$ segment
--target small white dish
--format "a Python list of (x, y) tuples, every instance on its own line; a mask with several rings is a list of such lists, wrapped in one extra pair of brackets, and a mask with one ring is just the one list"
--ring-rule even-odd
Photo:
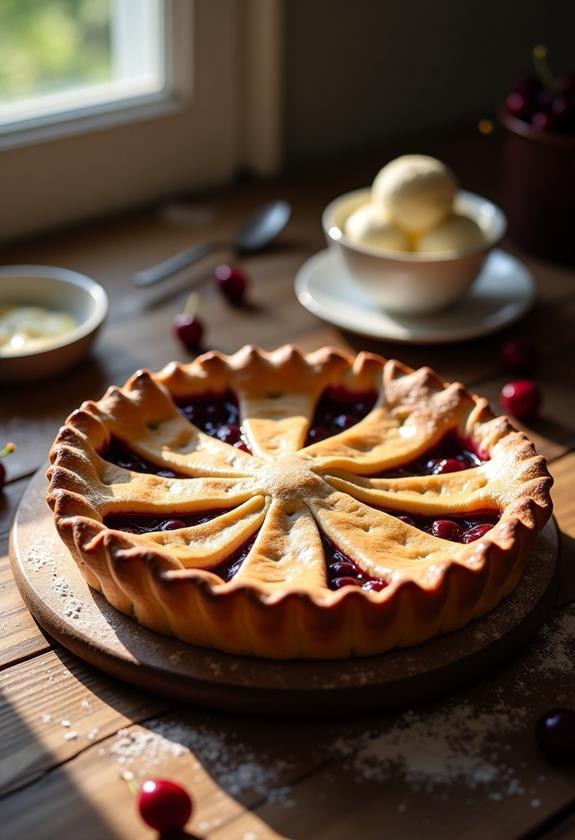
[(386, 309), (403, 315), (416, 316), (437, 312), (461, 299), (476, 280), (489, 254), (500, 242), (505, 232), (506, 220), (501, 210), (482, 196), (461, 190), (457, 194), (454, 207), (456, 212), (475, 221), (482, 231), (484, 241), (476, 247), (458, 252), (434, 252), (388, 251), (361, 244), (349, 238), (345, 232), (346, 221), (353, 212), (370, 201), (371, 189), (365, 188), (341, 195), (329, 203), (322, 216), (322, 224), (328, 245), (343, 258), (354, 281), (373, 301)]
[(490, 254), (480, 275), (467, 294), (450, 308), (435, 314), (415, 317), (387, 313), (359, 290), (341, 257), (334, 250), (325, 249), (307, 260), (297, 273), (295, 280), (295, 292), (300, 303), (316, 316), (341, 328), (359, 334), (382, 340), (400, 343), (439, 344), (471, 339), (497, 331), (519, 319), (528, 311), (535, 299), (535, 286), (533, 278), (526, 266), (510, 254), (496, 249)]
[(108, 300), (104, 289), (94, 280), (77, 272), (59, 267), (28, 265), (0, 266), (0, 305), (35, 306), (68, 313), (73, 316), (78, 326), (51, 342), (44, 348), (4, 355), (0, 355), (0, 382), (18, 382), (44, 378), (58, 374), (72, 366), (87, 354), (107, 314)]

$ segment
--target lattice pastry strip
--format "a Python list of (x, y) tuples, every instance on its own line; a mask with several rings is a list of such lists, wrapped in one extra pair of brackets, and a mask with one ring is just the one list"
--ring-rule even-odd
[(253, 547), (234, 579), (237, 585), (250, 585), (264, 588), (269, 593), (284, 592), (286, 587), (320, 588), (326, 586), (326, 571), (323, 548), (315, 521), (306, 505), (302, 502), (293, 506), (288, 510), (277, 500), (272, 503), (263, 526)]
[(373, 473), (391, 469), (414, 459), (445, 436), (448, 431), (456, 429), (463, 423), (476, 404), (461, 385), (454, 384), (445, 388), (435, 373), (425, 368), (409, 373), (405, 367), (390, 361), (385, 368), (384, 380), (377, 404), (367, 417), (349, 430), (307, 448), (304, 454), (312, 458), (318, 469), (324, 470), (343, 469), (360, 474)]
[[(235, 652), (275, 657), (364, 655), (421, 640), (463, 624), (495, 604), (516, 585), (530, 547), (550, 512), (548, 472), (524, 436), (512, 430), (506, 418), (493, 418), (485, 400), (470, 395), (460, 384), (446, 385), (429, 368), (416, 371), (367, 353), (353, 358), (327, 347), (308, 356), (291, 346), (268, 353), (249, 347), (230, 357), (212, 352), (185, 366), (172, 363), (159, 374), (138, 373), (121, 389), (111, 388), (100, 402), (88, 402), (68, 419), (53, 447), (49, 497), (59, 530), (92, 587), (101, 589), (110, 603), (157, 631), (174, 633), (184, 640)], [(181, 407), (193, 400), (209, 400), (231, 393), (239, 403), (243, 433), (251, 452), (223, 442), (183, 417)], [(449, 434), (480, 454), (475, 467), (438, 475), (385, 475), (398, 468), (405, 472)], [(409, 515), (464, 517), (479, 511), (501, 516), (477, 542), (462, 544), (438, 537), (409, 521)], [(340, 432), (336, 425), (350, 420), (342, 414), (324, 440), (307, 445), (314, 414), (325, 393), (336, 408), (339, 400), (365, 402), (365, 416)], [(211, 519), (182, 527), (129, 534), (108, 525), (119, 515), (183, 516), (211, 511)], [(108, 462), (105, 452), (114, 439), (124, 443), (144, 462), (154, 465), (143, 474)], [(366, 586), (334, 588), (332, 571), (338, 564), (349, 567)], [(234, 569), (222, 570), (241, 549), (242, 554)], [(335, 562), (325, 554), (331, 541)]]

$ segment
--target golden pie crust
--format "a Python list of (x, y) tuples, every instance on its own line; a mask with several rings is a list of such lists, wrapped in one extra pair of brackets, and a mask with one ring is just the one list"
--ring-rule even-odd
[[(413, 369), (367, 352), (354, 357), (330, 347), (306, 354), (290, 344), (268, 353), (249, 345), (230, 357), (210, 351), (188, 364), (172, 363), (156, 374), (140, 370), (122, 388), (111, 387), (98, 402), (86, 402), (66, 420), (51, 450), (49, 500), (59, 532), (91, 587), (101, 592), (113, 606), (155, 631), (218, 650), (275, 659), (361, 657), (420, 642), (457, 628), (491, 609), (516, 586), (536, 537), (551, 513), (550, 478), (543, 458), (535, 454), (533, 444), (504, 417), (494, 417), (485, 399), (469, 394), (460, 383), (445, 384), (430, 368)], [(238, 396), (243, 427), (252, 455), (207, 435), (185, 419), (174, 400), (229, 390)], [(305, 447), (307, 433), (320, 395), (331, 386), (362, 394), (371, 388), (379, 395), (368, 416), (345, 431)], [(453, 473), (397, 478), (369, 477), (413, 461), (443, 439), (449, 431), (489, 458), (479, 466)], [(498, 523), (478, 541), (464, 545), (435, 537), (388, 514), (382, 508), (423, 516), (460, 515), (481, 510), (502, 512)], [(207, 522), (173, 531), (133, 534), (107, 527), (102, 519), (109, 514), (142, 513), (173, 516), (219, 508), (226, 511)], [(349, 586), (334, 591), (328, 587), (321, 532), (368, 574), (390, 581), (380, 592)], [(169, 478), (129, 471), (100, 457), (113, 435), (142, 458), (188, 477)], [(235, 576), (226, 583), (211, 570), (257, 534), (256, 540)]]

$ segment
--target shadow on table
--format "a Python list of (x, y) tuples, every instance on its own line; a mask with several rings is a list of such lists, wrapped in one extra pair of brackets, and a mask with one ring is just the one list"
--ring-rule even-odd
[[(3, 746), (0, 755), (0, 783), (2, 840), (20, 840), (24, 837), (33, 837), (39, 840), (53, 840), (58, 837), (79, 836), (78, 828), (84, 840), (111, 840), (118, 836), (111, 826), (66, 771), (66, 764), (44, 744), (24, 721), (3, 694), (0, 698), (0, 718), (2, 722)], [(39, 711), (39, 727), (43, 725)], [(65, 732), (62, 728), (62, 738)]]

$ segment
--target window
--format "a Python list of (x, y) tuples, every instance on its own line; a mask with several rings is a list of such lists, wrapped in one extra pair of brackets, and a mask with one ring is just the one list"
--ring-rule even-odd
[(25, 126), (52, 123), (107, 107), (122, 107), (161, 93), (166, 85), (164, 5), (160, 0), (42, 0), (4, 0), (0, 6), (0, 133), (19, 131)]
[(9, 238), (228, 181), (242, 164), (267, 174), (277, 168), (281, 134), (281, 0), (0, 0), (0, 163), (3, 200), (0, 204), (0, 240)]

